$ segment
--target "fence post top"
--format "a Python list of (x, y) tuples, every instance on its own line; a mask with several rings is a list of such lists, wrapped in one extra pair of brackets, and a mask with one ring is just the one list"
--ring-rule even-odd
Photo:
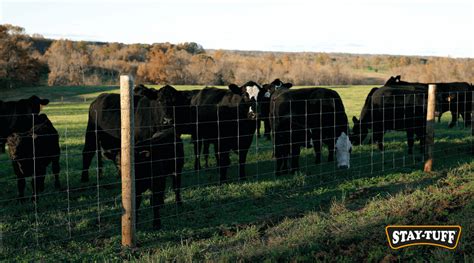
[(129, 74), (125, 74), (127, 75), (120, 75), (120, 79), (121, 81), (124, 80), (130, 80), (128, 79), (133, 80), (133, 76)]

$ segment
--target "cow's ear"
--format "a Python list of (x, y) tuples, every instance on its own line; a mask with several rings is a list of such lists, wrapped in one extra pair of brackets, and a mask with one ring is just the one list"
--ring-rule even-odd
[(282, 85), (283, 87), (288, 89), (292, 87), (294, 85), (291, 83), (286, 83)]
[(241, 95), (242, 93), (242, 89), (238, 86), (235, 84), (231, 84), (227, 87), (235, 94)]
[(28, 99), (33, 103), (39, 105), (47, 105), (49, 104), (49, 100), (47, 99), (41, 99), (37, 96), (35, 95), (33, 96), (32, 96)]
[(355, 117), (357, 116), (353, 116), (352, 120), (354, 124), (355, 123), (358, 123), (360, 121)]
[(44, 105), (42, 106), (48, 105), (50, 101), (47, 99), (41, 99), (40, 101), (40, 105)]

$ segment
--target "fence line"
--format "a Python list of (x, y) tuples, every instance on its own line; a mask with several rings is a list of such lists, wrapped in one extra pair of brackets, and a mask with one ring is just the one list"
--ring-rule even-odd
[[(96, 180), (94, 184), (83, 185), (76, 182), (75, 174), (82, 172), (77, 161), (82, 141), (77, 143), (78, 138), (84, 135), (83, 131), (74, 132), (66, 125), (63, 133), (62, 161), (66, 166), (60, 176), (66, 179), (66, 189), (40, 193), (35, 191), (34, 197), (38, 202), (19, 204), (17, 209), (9, 203), (16, 200), (12, 191), (0, 195), (0, 203), (12, 211), (12, 215), (3, 214), (0, 223), (12, 226), (7, 229), (0, 228), (1, 241), (6, 252), (20, 251), (31, 245), (39, 249), (47, 243), (63, 243), (82, 238), (99, 238), (118, 235), (118, 215), (125, 215), (121, 210), (120, 203), (128, 213), (130, 232), (125, 233), (131, 240), (122, 242), (124, 246), (134, 246), (133, 228), (136, 226), (145, 227), (155, 220), (142, 213), (157, 207), (165, 210), (160, 219), (169, 221), (212, 210), (218, 210), (255, 201), (258, 197), (251, 195), (241, 198), (229, 198), (226, 193), (221, 193), (226, 197), (220, 198), (216, 196), (210, 199), (216, 203), (210, 204), (206, 197), (191, 193), (196, 192), (219, 192), (230, 189), (234, 186), (217, 186), (211, 179), (201, 178), (201, 174), (219, 175), (215, 167), (194, 170), (192, 165), (193, 157), (188, 143), (189, 139), (185, 139), (187, 152), (185, 156), (186, 163), (182, 174), (185, 184), (181, 189), (186, 195), (183, 201), (187, 206), (188, 211), (182, 209), (176, 204), (166, 201), (163, 205), (146, 204), (137, 209), (140, 220), (135, 223), (132, 219), (135, 215), (134, 200), (135, 194), (131, 191), (127, 209), (125, 194), (120, 195), (117, 187), (120, 183), (125, 189), (133, 189), (127, 186), (124, 179), (118, 182), (110, 177), (100, 178), (99, 155), (102, 151), (98, 138), (101, 132), (108, 132), (116, 129), (98, 130), (98, 112), (94, 111), (95, 119), (96, 151), (95, 149)], [(316, 188), (371, 176), (375, 174), (397, 171), (401, 167), (419, 167), (424, 161), (428, 162), (437, 154), (452, 151), (450, 157), (463, 156), (468, 146), (464, 141), (465, 136), (473, 149), (474, 121), (469, 129), (457, 130), (463, 142), (456, 142), (451, 148), (439, 147), (435, 141), (436, 148), (430, 151), (429, 130), (426, 135), (427, 158), (414, 152), (411, 158), (402, 150), (398, 149), (397, 138), (404, 146), (406, 140), (397, 135), (387, 134), (381, 138), (385, 149), (381, 152), (374, 150), (374, 127), (390, 125), (395, 126), (396, 121), (416, 121), (418, 111), (429, 114), (422, 118), (426, 123), (412, 127), (429, 129), (430, 120), (432, 128), (440, 128), (434, 124), (434, 101), (437, 96), (428, 94), (427, 109), (424, 94), (421, 109), (407, 105), (411, 96), (403, 96), (403, 105), (389, 105), (386, 101), (397, 100), (397, 95), (382, 99), (382, 120), (374, 120), (374, 102), (371, 103), (371, 122), (366, 125), (372, 128), (371, 143), (367, 146), (354, 146), (350, 170), (338, 170), (335, 163), (328, 163), (324, 157), (320, 165), (310, 161), (315, 158), (314, 149), (317, 145), (313, 139), (313, 149), (306, 149), (311, 139), (307, 131), (311, 119), (319, 117), (319, 126), (332, 130), (334, 135), (339, 127), (336, 115), (344, 111), (333, 111), (331, 117), (334, 125), (323, 123), (323, 100), (319, 100), (319, 112), (308, 112), (308, 105), (316, 100), (289, 101), (291, 114), (298, 103), (304, 108), (304, 112), (289, 115), (291, 124), (296, 119), (303, 120), (304, 127), (289, 125), (289, 130), (278, 131), (272, 130), (272, 137), (290, 134), (289, 141), (277, 146), (289, 147), (292, 154), (294, 144), (301, 144), (300, 164), (304, 164), (294, 176), (283, 175), (278, 178), (274, 173), (276, 166), (275, 157), (267, 157), (276, 152), (276, 145), (260, 138), (254, 134), (241, 134), (246, 117), (236, 108), (236, 119), (226, 119), (218, 113), (222, 110), (221, 105), (216, 105), (216, 121), (200, 121), (199, 107), (195, 106), (196, 122), (184, 123), (196, 128), (196, 143), (212, 143), (217, 156), (230, 154), (236, 149), (222, 150), (221, 140), (236, 139), (237, 153), (242, 150), (241, 139), (252, 137), (252, 141), (255, 145), (254, 151), (247, 151), (253, 158), (247, 157), (246, 170), (257, 171), (246, 175), (253, 182), (261, 182), (303, 180), (301, 184), (294, 183), (293, 187), (272, 188), (262, 194), (264, 199), (274, 199), (282, 205), (290, 199), (288, 195), (300, 193)], [(174, 148), (174, 156), (156, 160), (152, 159), (133, 161), (133, 157), (128, 161), (132, 176), (134, 165), (149, 165), (151, 174), (135, 179), (131, 176), (130, 183), (141, 180), (153, 180), (154, 164), (173, 161), (174, 171), (178, 170), (177, 153), (180, 144), (175, 135), (172, 142), (154, 143), (150, 141), (148, 147)], [(125, 177), (123, 165), (126, 165), (124, 148), (133, 156), (133, 128), (127, 133), (121, 127), (122, 136), (128, 134), (130, 139), (129, 146), (109, 149), (115, 151), (121, 151), (121, 176)], [(463, 120), (466, 124), (468, 117), (468, 93), (464, 91), (464, 99), (456, 103), (456, 114), (463, 113)], [(217, 138), (208, 138), (206, 132), (199, 128), (204, 124), (215, 124), (217, 128)], [(231, 163), (227, 165), (230, 174), (240, 176), (242, 167), (235, 161), (238, 157), (231, 157)], [(226, 125), (236, 123), (236, 136), (221, 133)], [(37, 157), (34, 142), (32, 146), (34, 169), (38, 160), (54, 156)], [(145, 129), (153, 128), (154, 124), (136, 127), (131, 123), (124, 126)], [(260, 121), (276, 121), (275, 113), (272, 117), (256, 118)], [(13, 185), (15, 179), (1, 178), (5, 185)], [(58, 206), (48, 205), (43, 200), (51, 201), (58, 198)], [(27, 236), (31, 235), (32, 239), (14, 239), (21, 233)], [(450, 110), (453, 105), (449, 102), (440, 102), (441, 108), (447, 105)], [(171, 125), (173, 134), (177, 134), (177, 122)], [(88, 222), (85, 231), (81, 231), (81, 221)], [(36, 138), (46, 138), (54, 134), (38, 134)], [(175, 120), (178, 106), (173, 106), (172, 113)], [(319, 140), (323, 146), (323, 132), (319, 132)], [(7, 167), (7, 161), (0, 160), (0, 166)], [(124, 118), (125, 109), (116, 109)], [(396, 110), (404, 110), (403, 116), (397, 115)], [(226, 182), (233, 183), (232, 176), (228, 176)], [(28, 215), (28, 208), (34, 209), (33, 215)], [(33, 180), (33, 187), (36, 188), (39, 181)], [(110, 167), (106, 166), (102, 172), (106, 174)], [(388, 115), (393, 115), (389, 119), (393, 123), (386, 122)], [(133, 84), (129, 84), (127, 92), (131, 91)], [(465, 130), (470, 130), (470, 134), (461, 134)], [(258, 206), (248, 211), (262, 209)], [(32, 115), (32, 127), (36, 117)], [(327, 157), (325, 149), (321, 156)], [(406, 115), (410, 110), (413, 117)], [(135, 111), (132, 107), (129, 117)], [(335, 99), (328, 100), (334, 105)], [(293, 137), (300, 133), (303, 137)], [(293, 161), (289, 157), (287, 165)], [(153, 107), (145, 109), (151, 112)], [(14, 221), (23, 221), (16, 225)], [(170, 192), (166, 189), (161, 194)], [(318, 203), (325, 203), (322, 198)], [(276, 204), (271, 201), (268, 206)], [(48, 232), (51, 228), (58, 230)], [(416, 102), (416, 94), (412, 100)], [(366, 171), (370, 165), (370, 173)], [(202, 152), (197, 152), (199, 158)], [(122, 220), (122, 230), (125, 225)], [(336, 141), (336, 137), (329, 139)], [(96, 195), (87, 197), (91, 193)]]

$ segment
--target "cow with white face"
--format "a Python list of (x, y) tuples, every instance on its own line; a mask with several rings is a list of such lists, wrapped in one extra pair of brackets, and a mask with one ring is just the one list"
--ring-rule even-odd
[(271, 96), (270, 100), (269, 119), (271, 123), (272, 134), (272, 138), (274, 145), (274, 155), (276, 159), (276, 174), (279, 175), (288, 165), (291, 159), (290, 171), (293, 172), (300, 168), (298, 163), (301, 147), (308, 146), (312, 140), (315, 156), (315, 163), (321, 163), (321, 151), (323, 143), (327, 146), (329, 152), (328, 161), (334, 161), (334, 156), (336, 151), (337, 166), (342, 169), (346, 169), (350, 167), (350, 157), (352, 145), (347, 134), (349, 133), (348, 121), (344, 106), (338, 93), (332, 90), (323, 88), (314, 88), (290, 89), (292, 83), (284, 83), (278, 79), (269, 84), (273, 87), (270, 88)]

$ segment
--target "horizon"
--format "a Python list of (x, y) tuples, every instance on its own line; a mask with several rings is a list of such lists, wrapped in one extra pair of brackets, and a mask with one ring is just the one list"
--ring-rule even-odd
[[(196, 42), (208, 50), (260, 51), (265, 52), (313, 52), (373, 55), (428, 56), (463, 58), (474, 58), (474, 37), (469, 33), (474, 24), (472, 14), (474, 4), (466, 0), (456, 2), (419, 0), (413, 1), (363, 1), (357, 4), (346, 0), (313, 3), (301, 0), (295, 2), (262, 0), (256, 1), (220, 1), (208, 0), (196, 3), (187, 0), (175, 1), (164, 0), (159, 2), (141, 1), (132, 4), (128, 1), (113, 2), (106, 0), (98, 3), (89, 1), (82, 2), (74, 1), (63, 2), (41, 1), (14, 1), (8, 0), (0, 2), (0, 20), (2, 24), (7, 23), (23, 27), (28, 34), (42, 34), (45, 38), (105, 42), (117, 42), (126, 44), (139, 43), (147, 44), (168, 42), (173, 43)], [(122, 17), (131, 17), (126, 21)]]

